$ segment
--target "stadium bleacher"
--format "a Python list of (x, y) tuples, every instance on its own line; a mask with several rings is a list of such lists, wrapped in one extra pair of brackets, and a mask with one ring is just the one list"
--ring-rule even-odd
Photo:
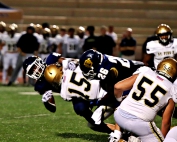
[(23, 30), (30, 23), (39, 23), (48, 22), (51, 24), (56, 24), (60, 26), (70, 27), (74, 27), (92, 25), (96, 26), (96, 33), (98, 33), (101, 25), (112, 25), (115, 27), (115, 31), (118, 35), (120, 37), (127, 27), (131, 27), (133, 30), (133, 36), (137, 41), (137, 45), (136, 59), (139, 60), (141, 59), (141, 47), (146, 38), (154, 33), (154, 31), (159, 24), (164, 23), (168, 24), (174, 32), (175, 37), (177, 34), (177, 11), (176, 9), (177, 5), (177, 1), (173, 0), (108, 0), (110, 1), (102, 0), (89, 0), (91, 1), (83, 0), (24, 0), (26, 1), (18, 0), (2, 0), (3, 3), (12, 7), (23, 10), (23, 22), (19, 25)]

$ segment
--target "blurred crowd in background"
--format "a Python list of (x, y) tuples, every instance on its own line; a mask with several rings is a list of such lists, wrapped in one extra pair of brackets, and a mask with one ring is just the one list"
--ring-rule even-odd
[[(125, 29), (125, 31), (122, 35), (118, 41), (118, 35), (114, 32), (114, 28), (112, 25), (108, 26), (100, 26), (100, 33), (95, 34), (95, 27), (91, 25), (84, 27), (81, 26), (77, 28), (73, 28), (71, 27), (67, 29), (64, 27), (60, 27), (56, 25), (51, 25), (48, 23), (37, 24), (31, 23), (27, 26), (25, 31), (19, 31), (18, 25), (14, 23), (8, 25), (2, 21), (0, 23), (0, 37), (1, 45), (0, 43), (1, 54), (1, 58), (0, 63), (1, 61), (2, 77), (2, 84), (6, 84), (10, 85), (15, 82), (18, 83), (17, 78), (23, 75), (23, 83), (26, 84), (26, 79), (25, 75), (22, 70), (22, 64), (24, 59), (32, 55), (40, 56), (43, 60), (52, 52), (56, 52), (62, 54), (62, 56), (69, 58), (79, 58), (81, 54), (85, 51), (89, 49), (93, 49), (97, 50), (102, 53), (110, 55), (117, 56), (129, 59), (135, 59), (135, 55), (136, 41), (132, 36), (132, 29), (130, 28)], [(125, 50), (123, 46), (128, 46), (129, 48)]]
[[(27, 26), (25, 31), (19, 31), (18, 25), (14, 23), (8, 25), (4, 22), (0, 21), (0, 57), (0, 61), (2, 73), (1, 82), (2, 84), (10, 86), (14, 83), (19, 83), (17, 79), (22, 78), (23, 84), (34, 84), (34, 81), (26, 78), (25, 74), (22, 69), (23, 61), (28, 57), (34, 55), (41, 57), (44, 60), (51, 52), (55, 52), (59, 53), (64, 57), (69, 58), (73, 58), (77, 59), (81, 56), (83, 52), (89, 49), (94, 49), (104, 54), (110, 55), (112, 56), (125, 58), (129, 60), (136, 60), (135, 55), (137, 43), (132, 35), (133, 29), (127, 26), (127, 28), (120, 38), (117, 33), (115, 33), (113, 25), (105, 26), (106, 25), (100, 26), (100, 33), (95, 33), (95, 28), (92, 24), (86, 27), (81, 26), (76, 28), (71, 27), (67, 29), (64, 27), (60, 27), (56, 25), (51, 25), (48, 23), (37, 24), (31, 23)], [(154, 34), (150, 37), (148, 37), (142, 46), (142, 60), (146, 65), (150, 63), (154, 59), (154, 65), (159, 58), (174, 57), (174, 53), (176, 55), (177, 48), (175, 39), (174, 43), (172, 35), (173, 32), (169, 26), (165, 24), (160, 24), (157, 28)], [(147, 49), (147, 43), (154, 40), (156, 41), (149, 44), (151, 49)], [(169, 46), (171, 48), (165, 48)], [(156, 56), (158, 58), (155, 60)]]

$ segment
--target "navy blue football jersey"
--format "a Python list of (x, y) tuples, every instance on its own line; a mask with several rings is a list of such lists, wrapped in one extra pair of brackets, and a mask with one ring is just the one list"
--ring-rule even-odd
[[(98, 79), (104, 81), (110, 81), (111, 85), (113, 82), (113, 84), (126, 78), (131, 76), (138, 68), (144, 65), (142, 62), (129, 60), (123, 58), (115, 57), (107, 55), (104, 54), (103, 57), (101, 64), (99, 66), (97, 74), (95, 79)], [(115, 79), (115, 77), (111, 78), (110, 76), (111, 76), (110, 72), (111, 68), (115, 68), (118, 72), (117, 71), (118, 75)]]
[[(43, 76), (40, 78), (39, 78), (35, 84), (34, 90), (39, 92), (41, 95), (45, 93), (46, 91), (51, 90), (55, 92), (56, 92), (60, 93), (60, 89), (57, 89), (55, 88), (47, 82)], [(54, 52), (50, 54), (49, 55), (45, 60), (44, 60), (47, 65), (53, 64), (57, 62), (58, 62), (58, 60), (61, 56), (62, 55)]]

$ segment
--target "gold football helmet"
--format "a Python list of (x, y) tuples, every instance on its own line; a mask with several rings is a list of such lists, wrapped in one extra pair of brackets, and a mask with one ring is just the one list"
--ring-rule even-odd
[(12, 24), (8, 26), (7, 30), (8, 32), (12, 31), (16, 31), (16, 29)]
[(10, 24), (13, 26), (14, 26), (16, 31), (18, 30), (18, 25), (14, 23)]
[(50, 28), (51, 31), (57, 31), (58, 33), (59, 27), (56, 25), (52, 25)]
[(77, 31), (80, 33), (85, 33), (85, 28), (81, 26), (80, 25)]
[(51, 34), (51, 30), (48, 28), (44, 28), (42, 32), (44, 34)]
[(174, 81), (176, 79), (177, 75), (177, 61), (175, 59), (171, 58), (167, 58), (163, 60), (158, 64), (157, 68), (157, 72), (162, 75), (166, 77), (171, 81)]
[(35, 29), (36, 33), (41, 34), (42, 33), (42, 29), (43, 29), (41, 24), (36, 24)]
[(47, 82), (48, 82), (53, 86), (56, 88), (59, 88), (60, 84), (61, 86), (63, 72), (62, 70), (62, 66), (59, 64), (50, 64), (52, 65), (48, 65), (45, 70), (44, 72), (44, 76)]
[(6, 26), (5, 22), (1, 21), (0, 22), (0, 26), (4, 28), (6, 28)]
[(171, 40), (173, 31), (172, 30), (169, 25), (165, 24), (160, 24), (157, 28), (156, 32), (156, 36), (158, 36), (160, 43), (164, 44), (164, 45), (168, 44)]

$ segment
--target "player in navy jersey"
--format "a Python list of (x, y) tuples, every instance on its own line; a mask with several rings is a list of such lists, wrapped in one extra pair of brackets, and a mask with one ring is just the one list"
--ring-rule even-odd
[[(80, 67), (82, 71), (84, 76), (89, 79), (95, 79), (100, 80), (101, 87), (112, 95), (110, 96), (109, 97), (111, 102), (115, 102), (114, 93), (114, 84), (126, 78), (131, 76), (138, 68), (144, 65), (142, 62), (129, 60), (122, 58), (106, 55), (92, 49), (85, 51), (80, 58), (79, 63), (80, 61)], [(107, 102), (108, 97), (106, 100), (105, 103), (109, 102), (108, 100)], [(129, 94), (125, 92), (124, 92), (124, 94)], [(114, 106), (117, 107), (117, 106), (118, 105)]]
[[(62, 57), (61, 56), (61, 55), (57, 53), (52, 53), (43, 61), (41, 58), (34, 56), (27, 58), (24, 62), (23, 67), (29, 77), (34, 79), (37, 80), (35, 84), (35, 91), (38, 91), (39, 93), (39, 94), (43, 95), (50, 92), (49, 90), (60, 93), (61, 89), (59, 85), (57, 86), (52, 86), (46, 79), (43, 74), (44, 74), (44, 70), (45, 70), (47, 66), (53, 64), (57, 62), (61, 64), (63, 61), (65, 61), (70, 62), (66, 60), (64, 60), (66, 58)], [(73, 107), (76, 114), (84, 117), (92, 126), (91, 128), (96, 131), (104, 132), (109, 133), (113, 131), (102, 121), (100, 124), (97, 125), (91, 117), (93, 113), (91, 110), (90, 102), (85, 100), (81, 97), (79, 98), (72, 98), (71, 102), (73, 103)], [(47, 101), (45, 102), (43, 102), (46, 108), (47, 109), (52, 112), (54, 112), (56, 111), (56, 107), (52, 105)], [(67, 66), (71, 65), (70, 66), (71, 70), (73, 70), (76, 64), (75, 64), (71, 62)], [(64, 68), (67, 67), (62, 64), (63, 68)], [(35, 65), (36, 67), (34, 68), (31, 66)]]

